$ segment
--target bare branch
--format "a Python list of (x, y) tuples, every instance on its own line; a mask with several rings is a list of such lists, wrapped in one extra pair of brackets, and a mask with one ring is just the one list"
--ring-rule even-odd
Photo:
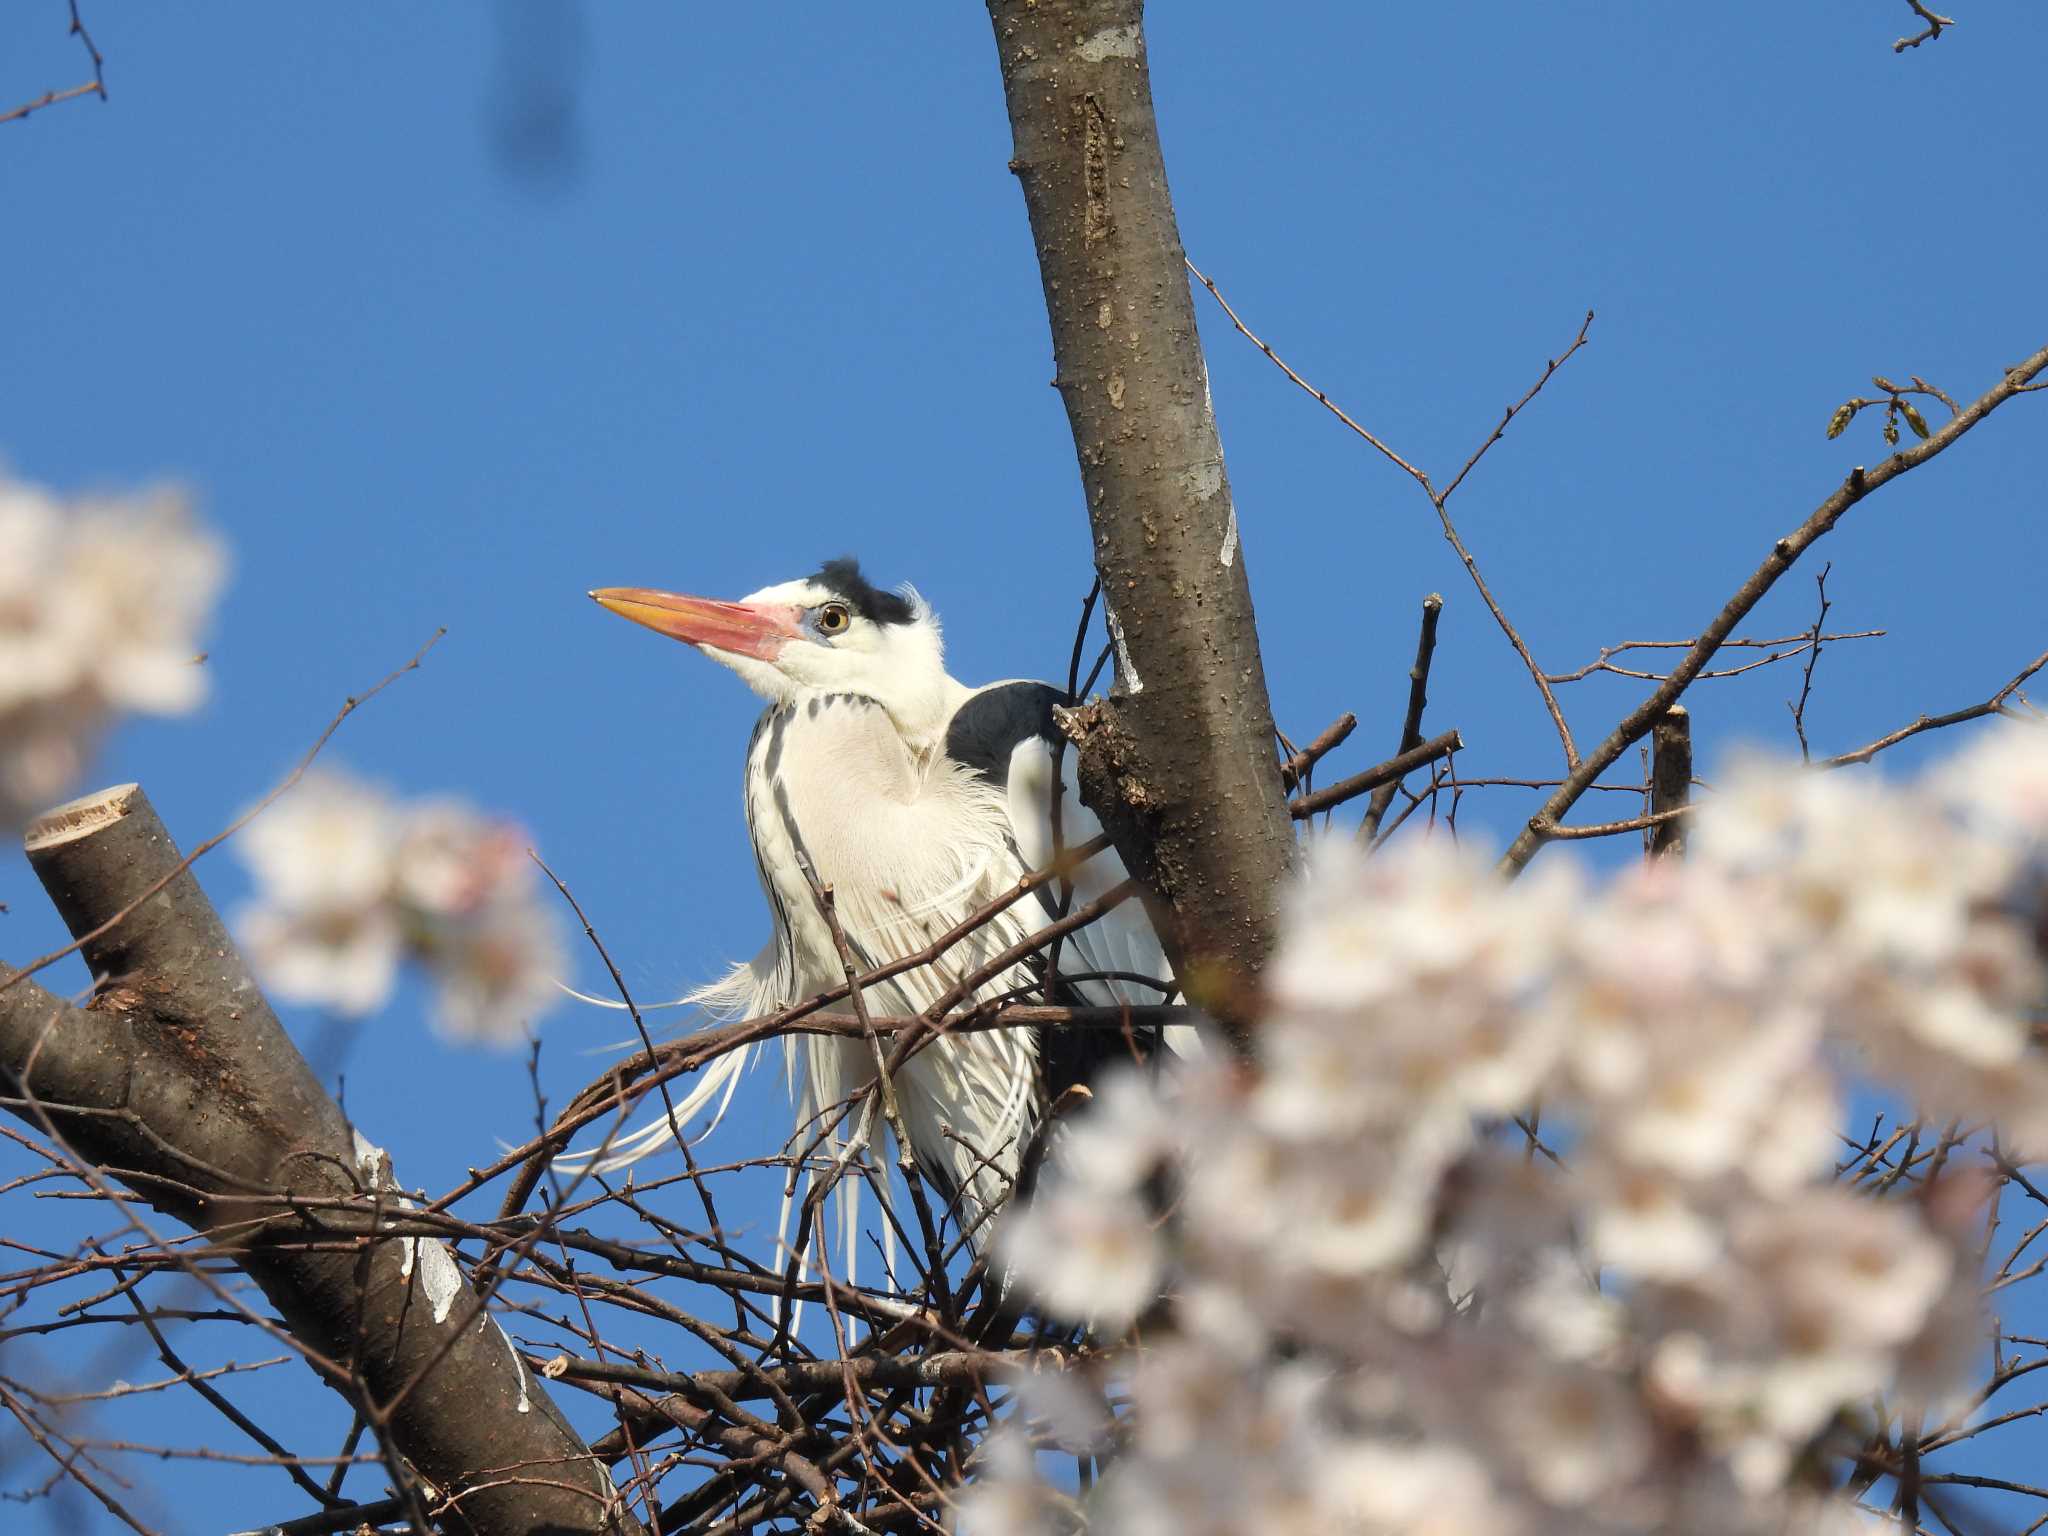
[[(403, 1241), (364, 1242), (359, 1219), (314, 1216), (300, 1197), (385, 1191), (350, 1127), (271, 1012), (183, 857), (139, 790), (130, 785), (73, 803), (29, 831), (30, 862), (102, 983), (89, 1011), (63, 1005), (29, 980), (0, 993), (0, 1076), (9, 1094), (4, 1105), (81, 1154), (81, 1167), (112, 1169), (151, 1205), (205, 1234), (223, 1233), (231, 1255), (287, 1319), (291, 1340), (326, 1382), (364, 1408), (386, 1445), (401, 1490), (413, 1481), (396, 1469), (399, 1454), (443, 1491), (469, 1490), (462, 1506), (478, 1532), (629, 1530), (608, 1477), (496, 1333), (462, 1305), (474, 1298), (442, 1249), (433, 1265)], [(333, 1243), (306, 1246), (309, 1232)]]
[(1290, 791), (1303, 782), (1318, 762), (1345, 742), (1358, 725), (1356, 715), (1347, 711), (1309, 743), (1281, 765), (1282, 787)]
[(2010, 714), (2009, 701), (2032, 677), (2048, 664), (2048, 651), (2035, 658), (2001, 689), (1982, 702), (1939, 716), (1922, 715), (1910, 724), (1852, 751), (1824, 760), (1820, 766), (1831, 768), (1867, 763), (1880, 752), (1923, 732), (1945, 728), (1995, 714)]
[(1597, 839), (1635, 832), (1664, 829), (1675, 824), (1689, 812), (1688, 805), (1613, 822), (1581, 826), (1568, 826), (1555, 829), (1551, 836), (1560, 841)]
[(1620, 721), (1594, 751), (1575, 767), (1504, 853), (1500, 867), (1509, 874), (1520, 872), (1554, 833), (1564, 815), (1593, 782), (1645, 733), (1682, 694), (1731, 632), (1810, 545), (1830, 531), (1849, 510), (1883, 485), (1938, 456), (2048, 367), (2048, 347), (2043, 347), (2010, 371), (1998, 383), (1928, 439), (1888, 457), (1871, 470), (1858, 465), (1794, 532), (1778, 540), (1757, 569), (1741, 586), (1666, 681)]
[(27, 103), (0, 113), (0, 124), (25, 119), (34, 113), (50, 106), (86, 95), (93, 94), (101, 89), (93, 81), (61, 90), (53, 90)]
[(1939, 39), (1945, 29), (1957, 24), (1953, 18), (1940, 15), (1933, 11), (1920, 0), (1905, 0), (1910, 8), (1926, 25), (1923, 31), (1913, 36), (1900, 38), (1892, 46), (1896, 55), (1909, 49), (1919, 47), (1922, 43)]
[(1297, 820), (1304, 819), (1386, 784), (1397, 782), (1415, 770), (1463, 749), (1461, 734), (1454, 728), (1380, 765), (1289, 802), (1290, 815)]
[(21, 120), (48, 106), (89, 94), (95, 94), (104, 102), (107, 98), (104, 76), (104, 58), (82, 21), (78, 7), (78, 0), (69, 0), (68, 34), (79, 38), (88, 55), (93, 71), (93, 80), (71, 88), (51, 91), (25, 105), (0, 113), (0, 123)]
[(1348, 427), (1416, 480), (1438, 515), (1444, 536), (1460, 559), (1488, 609), (1531, 675), (1558, 734), (1568, 768), (1578, 767), (1578, 754), (1574, 738), (1545, 673), (1538, 667), (1524, 640), (1494, 595), (1447, 511), (1448, 500), (1517, 416), (1535, 398), (1563, 364), (1587, 343), (1595, 313), (1589, 309), (1575, 338), (1559, 356), (1548, 360), (1544, 371), (1520, 398), (1505, 407), (1501, 418), (1444, 489), (1437, 491), (1427, 474), (1410, 464), (1328, 399), (1327, 395), (1306, 381), (1240, 320), (1214, 283), (1189, 264), (1190, 268), (1231, 318), (1233, 325), (1294, 381)]

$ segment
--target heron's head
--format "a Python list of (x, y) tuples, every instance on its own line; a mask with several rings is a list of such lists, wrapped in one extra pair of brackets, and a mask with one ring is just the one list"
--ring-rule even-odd
[(767, 587), (733, 603), (642, 588), (598, 588), (589, 595), (606, 609), (687, 644), (738, 673), (757, 693), (774, 703), (788, 703), (812, 694), (850, 693), (872, 698), (887, 708), (907, 737), (935, 732), (949, 702), (938, 619), (914, 590), (882, 591), (867, 581), (852, 558), (827, 561), (817, 574)]

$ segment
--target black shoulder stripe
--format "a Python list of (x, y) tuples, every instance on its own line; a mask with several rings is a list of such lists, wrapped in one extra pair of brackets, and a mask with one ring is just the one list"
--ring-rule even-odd
[(1055, 688), (1038, 682), (1014, 682), (980, 690), (962, 704), (948, 724), (945, 749), (951, 758), (963, 764), (996, 788), (1005, 788), (1012, 754), (1018, 745), (1036, 735), (1051, 744), (1059, 739), (1051, 711), (1062, 695)]

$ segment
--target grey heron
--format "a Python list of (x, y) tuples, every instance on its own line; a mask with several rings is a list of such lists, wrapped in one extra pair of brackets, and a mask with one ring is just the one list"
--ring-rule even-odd
[[(733, 603), (634, 587), (591, 591), (602, 607), (691, 646), (736, 673), (766, 701), (746, 752), (743, 806), (774, 933), (758, 955), (687, 999), (730, 1019), (770, 1014), (844, 980), (842, 957), (817, 895), (830, 885), (840, 929), (862, 971), (916, 953), (1053, 857), (1052, 795), (1061, 792), (1060, 846), (1076, 846), (1101, 830), (1093, 815), (1053, 782), (1055, 687), (1023, 680), (971, 688), (947, 674), (939, 620), (913, 589), (878, 590), (851, 559), (834, 559), (810, 576), (767, 587)], [(1008, 1029), (938, 1037), (894, 1075), (898, 1111), (915, 1161), (971, 1233), (1019, 1179), (1021, 1157), (1052, 1095), (1091, 1064), (1086, 1043)], [(1035, 989), (1086, 1004), (1157, 1003), (1174, 994), (1170, 971), (1140, 902), (1130, 901), (1065, 940), (1053, 979), (1018, 965), (975, 987), (965, 1002)], [(862, 1154), (874, 1133), (873, 1096), (852, 1123), (837, 1107), (878, 1075), (871, 1041), (791, 1034), (783, 1041), (797, 1124), (792, 1147), (818, 1142), (842, 1160)], [(1043, 905), (1019, 901), (932, 962), (862, 989), (871, 1014), (920, 1014), (958, 981), (1047, 922), (1053, 902), (1042, 887)], [(616, 1166), (657, 1150), (716, 1100), (721, 1114), (748, 1059), (743, 1050), (712, 1062), (673, 1113), (612, 1143), (602, 1166)], [(1080, 866), (1071, 877), (1075, 903), (1092, 901), (1126, 878), (1110, 851)], [(1192, 1031), (1173, 1030), (1172, 1048), (1193, 1049)]]

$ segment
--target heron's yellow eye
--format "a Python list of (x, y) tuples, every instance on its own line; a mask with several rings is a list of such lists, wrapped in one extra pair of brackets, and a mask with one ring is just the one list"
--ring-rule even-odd
[(837, 604), (827, 604), (818, 611), (816, 622), (820, 632), (827, 635), (835, 635), (843, 632), (849, 627), (850, 619), (848, 609)]

